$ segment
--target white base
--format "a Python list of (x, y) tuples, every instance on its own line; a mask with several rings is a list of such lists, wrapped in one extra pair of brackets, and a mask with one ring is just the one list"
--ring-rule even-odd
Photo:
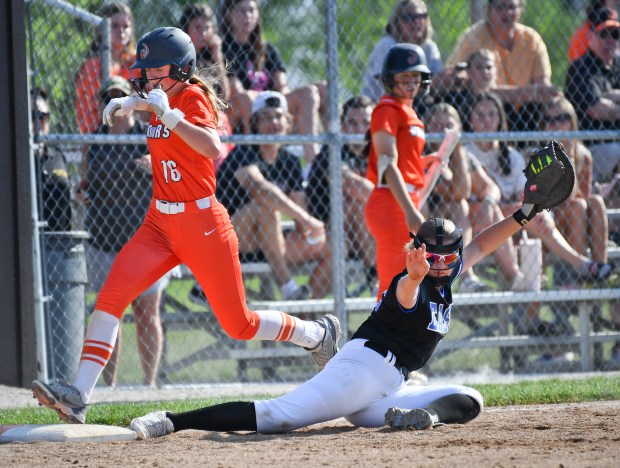
[(37, 441), (60, 442), (104, 442), (136, 440), (136, 433), (130, 429), (114, 426), (100, 425), (58, 424), (54, 425), (44, 424), (39, 425), (0, 425), (0, 442), (26, 442)]

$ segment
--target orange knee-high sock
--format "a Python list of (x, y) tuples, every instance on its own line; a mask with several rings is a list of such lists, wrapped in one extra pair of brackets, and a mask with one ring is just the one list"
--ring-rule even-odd
[(80, 361), (74, 385), (81, 392), (84, 403), (88, 403), (92, 394), (93, 390), (100, 375), (111, 356), (117, 337), (120, 324), (120, 320), (113, 315), (102, 311), (96, 310), (94, 313), (87, 330)]
[(311, 321), (302, 320), (282, 312), (273, 310), (260, 310), (254, 312), (259, 315), (260, 321), (258, 331), (252, 339), (261, 340), (289, 341), (295, 344), (311, 349), (316, 348), (323, 338), (325, 332), (323, 328), (315, 322)]

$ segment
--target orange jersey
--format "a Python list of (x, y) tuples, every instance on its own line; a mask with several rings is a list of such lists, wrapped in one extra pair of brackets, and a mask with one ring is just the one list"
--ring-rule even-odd
[[(151, 155), (153, 172), (153, 198), (175, 202), (181, 202), (197, 200), (213, 195), (215, 191), (216, 182), (213, 161), (195, 151), (177, 135), (164, 126), (154, 113), (147, 129), (147, 141)], [(169, 98), (169, 104), (171, 109), (177, 108), (185, 114), (184, 120), (202, 127), (216, 128), (214, 112), (203, 90), (197, 85), (189, 85), (181, 92)]]
[[(385, 131), (396, 138), (398, 157), (397, 166), (401, 173), (405, 182), (419, 188), (424, 187), (424, 173), (421, 158), (425, 144), (425, 138), (424, 125), (412, 107), (399, 101), (391, 96), (384, 95), (373, 111), (370, 128), (371, 135), (379, 131)], [(371, 146), (366, 177), (376, 186), (380, 185), (378, 179), (378, 155), (373, 144)]]

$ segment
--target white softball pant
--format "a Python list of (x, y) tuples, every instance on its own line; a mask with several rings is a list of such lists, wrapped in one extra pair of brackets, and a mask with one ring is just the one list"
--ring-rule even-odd
[(438, 398), (453, 394), (463, 394), (472, 397), (483, 409), (483, 399), (479, 392), (471, 388), (458, 385), (424, 386), (408, 386), (403, 376), (390, 361), (391, 353), (385, 358), (376, 352), (363, 346), (366, 340), (356, 339), (349, 342), (332, 358), (323, 371), (291, 392), (279, 398), (256, 401), (257, 431), (262, 433), (285, 432), (317, 423), (324, 422), (344, 417), (355, 426), (372, 427), (384, 426), (384, 415), (390, 407), (409, 409), (425, 407)]

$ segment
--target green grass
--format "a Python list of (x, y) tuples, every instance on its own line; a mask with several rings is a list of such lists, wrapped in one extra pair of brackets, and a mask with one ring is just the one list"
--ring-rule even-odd
[[(487, 407), (514, 405), (549, 404), (620, 400), (620, 377), (597, 376), (579, 379), (563, 380), (558, 379), (527, 381), (509, 384), (487, 384), (470, 386), (481, 392)], [(206, 406), (232, 401), (232, 398), (216, 398), (212, 399), (143, 402), (134, 403), (94, 404), (89, 412), (89, 423), (127, 426), (131, 419), (151, 411), (163, 409), (174, 412), (186, 411)], [(48, 409), (26, 408), (26, 409), (0, 410), (0, 424), (51, 424), (59, 422), (56, 413)], [(254, 395), (243, 399), (246, 401), (269, 398), (274, 395)]]

